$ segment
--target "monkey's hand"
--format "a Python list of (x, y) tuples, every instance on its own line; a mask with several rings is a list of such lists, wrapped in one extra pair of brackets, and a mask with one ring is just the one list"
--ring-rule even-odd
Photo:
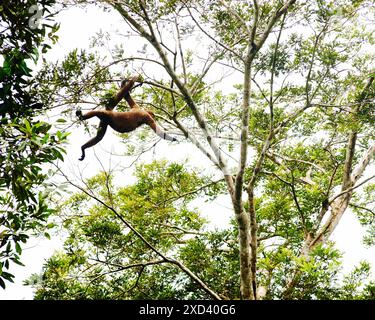
[(76, 115), (81, 122), (83, 119), (82, 111), (80, 109), (76, 111)]
[(81, 148), (82, 154), (80, 158), (77, 160), (81, 161), (84, 160), (85, 156), (85, 149), (83, 145)]
[(139, 74), (138, 77), (137, 81), (141, 84), (139, 85), (142, 85), (144, 81), (145, 80), (143, 76)]

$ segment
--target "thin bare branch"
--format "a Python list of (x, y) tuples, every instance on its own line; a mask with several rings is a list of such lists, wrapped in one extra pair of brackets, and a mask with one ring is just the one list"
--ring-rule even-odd
[(177, 18), (175, 18), (175, 24), (177, 36), (177, 44), (180, 57), (181, 61), (182, 69), (183, 70), (184, 82), (186, 85), (187, 81), (187, 74), (185, 61), (183, 52), (181, 40), (181, 36), (178, 23), (177, 20)]
[(186, 192), (182, 194), (171, 197), (157, 204), (156, 206), (160, 206), (162, 203), (164, 204), (168, 202), (175, 201), (177, 200), (193, 194), (199, 193), (201, 191), (218, 183), (224, 181), (224, 179), (223, 178), (218, 180), (212, 181), (196, 189)]
[(273, 98), (274, 84), (274, 80), (276, 69), (276, 64), (278, 56), (278, 51), (280, 40), (284, 25), (286, 16), (286, 12), (285, 12), (282, 20), (280, 30), (278, 34), (277, 38), (273, 55), (272, 67), (271, 71), (270, 88), (269, 109), (270, 107), (270, 130), (273, 130), (274, 124), (274, 103)]
[(371, 214), (375, 216), (375, 211), (370, 209), (369, 208), (358, 205), (357, 204), (349, 203), (349, 206), (351, 206), (359, 210), (365, 211), (370, 213)]
[(196, 20), (189, 7), (186, 4), (186, 7), (192, 19), (196, 25), (208, 38), (234, 56), (241, 60), (243, 59), (241, 55), (240, 55), (235, 51), (229, 47), (225, 45), (221, 42), (216, 39), (205, 30), (203, 28), (200, 23)]
[(157, 82), (147, 80), (142, 82), (145, 84), (146, 84), (157, 87), (158, 88), (168, 91), (181, 97), (182, 97), (181, 93), (178, 91), (169, 86), (166, 86)]
[(353, 191), (354, 190), (358, 188), (369, 181), (375, 178), (375, 175), (373, 175), (369, 177), (356, 185), (348, 188), (342, 191), (329, 200), (330, 203), (333, 203), (335, 200), (343, 195)]

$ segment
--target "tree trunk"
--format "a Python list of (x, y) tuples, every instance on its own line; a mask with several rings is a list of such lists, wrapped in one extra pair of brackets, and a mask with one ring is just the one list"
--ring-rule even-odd
[(240, 285), (241, 299), (248, 300), (254, 300), (253, 290), (252, 289), (251, 282), (252, 284), (250, 263), (251, 259), (251, 252), (250, 245), (251, 241), (250, 228), (250, 222), (249, 215), (241, 205), (240, 211), (235, 210), (235, 216), (237, 221), (239, 234), (239, 241), (240, 263)]
[(257, 297), (257, 283), (256, 279), (257, 265), (257, 230), (256, 213), (254, 199), (254, 192), (252, 188), (248, 193), (249, 197), (249, 205), (250, 227), (250, 242), (251, 254), (250, 258), (251, 280), (254, 300), (255, 299), (256, 301)]

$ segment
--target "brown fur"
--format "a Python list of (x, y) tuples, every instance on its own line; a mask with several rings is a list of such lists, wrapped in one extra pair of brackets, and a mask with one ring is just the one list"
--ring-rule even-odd
[(116, 112), (108, 110), (89, 111), (84, 115), (82, 117), (83, 120), (89, 119), (96, 116), (103, 122), (108, 125), (114, 130), (121, 133), (130, 132), (144, 124), (152, 125), (151, 124), (154, 120), (148, 111), (140, 109), (133, 109), (126, 112)]

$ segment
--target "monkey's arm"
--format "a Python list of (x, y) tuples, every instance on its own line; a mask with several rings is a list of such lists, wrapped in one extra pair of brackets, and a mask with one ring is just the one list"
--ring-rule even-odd
[(127, 93), (124, 98), (125, 98), (125, 99), (129, 105), (131, 109), (135, 108), (139, 108), (138, 104), (133, 100), (129, 93)]
[(106, 130), (108, 125), (102, 121), (100, 121), (97, 133), (97, 135), (91, 139), (81, 147), (82, 153), (81, 157), (79, 159), (81, 162), (85, 157), (85, 149), (86, 149), (95, 145), (100, 141), (102, 140), (106, 132)]
[(120, 89), (116, 95), (113, 99), (111, 107), (113, 109), (121, 100), (123, 98), (127, 95), (133, 86), (136, 80), (137, 81), (140, 77), (140, 75), (135, 75), (131, 77), (130, 80), (125, 82)]

